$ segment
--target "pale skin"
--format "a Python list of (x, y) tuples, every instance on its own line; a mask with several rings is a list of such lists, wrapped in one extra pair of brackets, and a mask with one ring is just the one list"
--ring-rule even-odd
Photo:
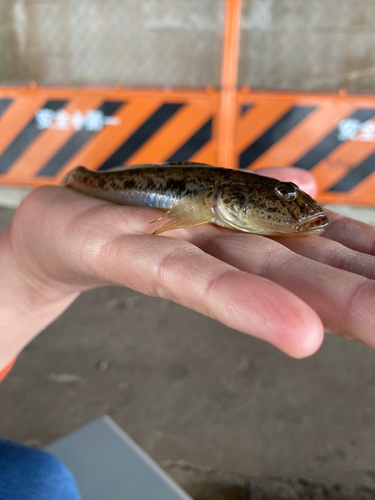
[[(84, 291), (98, 286), (113, 285), (129, 287), (145, 294), (169, 299), (216, 319), (232, 328), (266, 341), (291, 356), (301, 358), (312, 355), (322, 343), (325, 330), (358, 340), (375, 348), (375, 228), (328, 211), (331, 223), (322, 236), (273, 238), (236, 232), (209, 224), (197, 227), (166, 232), (161, 236), (151, 236), (155, 226), (148, 223), (161, 214), (153, 209), (119, 206), (83, 195), (67, 188), (49, 186), (34, 190), (23, 202), (16, 212), (12, 224), (0, 237), (0, 370), (9, 364), (33, 338), (55, 319)], [(293, 182), (314, 197), (317, 189), (310, 173), (296, 169), (270, 169), (261, 171), (266, 175)]]

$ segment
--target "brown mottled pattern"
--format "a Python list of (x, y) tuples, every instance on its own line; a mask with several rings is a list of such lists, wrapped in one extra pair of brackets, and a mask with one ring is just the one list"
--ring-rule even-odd
[[(281, 181), (244, 171), (225, 169), (202, 164), (187, 163), (159, 164), (142, 165), (115, 171), (97, 172), (78, 167), (67, 175), (62, 184), (86, 194), (120, 204), (154, 207), (164, 211), (170, 209), (174, 203), (189, 194), (197, 194), (205, 190), (205, 197), (212, 197), (213, 209), (220, 213), (214, 223), (250, 232), (259, 232), (263, 234), (275, 234), (296, 232), (295, 227), (304, 225), (304, 231), (327, 225), (328, 221), (325, 217), (322, 210), (310, 196), (296, 188), (296, 199), (289, 201), (280, 198), (275, 192), (275, 186)], [(308, 222), (314, 216), (314, 222)], [(230, 220), (228, 225), (227, 214)]]
[[(198, 192), (212, 187), (230, 184), (254, 185), (259, 190), (263, 184), (266, 178), (245, 172), (225, 169), (202, 164), (191, 164), (178, 163), (174, 164), (159, 165), (155, 164), (139, 166), (116, 171), (98, 172), (92, 171), (82, 167), (78, 167), (68, 174), (63, 184), (89, 194), (123, 204), (129, 199), (129, 203), (133, 205), (137, 204), (135, 198), (139, 196), (139, 205), (144, 206), (144, 195), (150, 193), (169, 197), (175, 201), (181, 199), (188, 194)], [(156, 208), (160, 208), (157, 202), (147, 205)], [(122, 196), (119, 198), (120, 191)]]

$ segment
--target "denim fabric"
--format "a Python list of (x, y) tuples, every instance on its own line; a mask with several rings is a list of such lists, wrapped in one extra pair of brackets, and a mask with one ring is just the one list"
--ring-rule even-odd
[(0, 439), (0, 500), (79, 500), (80, 496), (76, 484), (72, 475), (65, 465), (56, 458), (46, 452), (28, 447), (5, 439)]

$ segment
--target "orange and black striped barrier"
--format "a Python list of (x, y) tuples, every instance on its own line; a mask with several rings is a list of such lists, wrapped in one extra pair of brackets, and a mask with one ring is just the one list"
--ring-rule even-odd
[(311, 171), (316, 177), (319, 187), (318, 201), (322, 203), (342, 203), (375, 206), (375, 96), (350, 96), (341, 91), (335, 95), (292, 93), (252, 92), (248, 89), (237, 90), (237, 75), (242, 0), (226, 0), (221, 83), (220, 89), (173, 91), (126, 89), (120, 86), (112, 89), (85, 89), (22, 87), (0, 87), (0, 185), (36, 186), (48, 183), (59, 184), (66, 172), (79, 165), (98, 170), (105, 170), (116, 166), (155, 162), (191, 160), (231, 168), (246, 168), (257, 169), (263, 166), (296, 166)]
[[(206, 91), (143, 91), (119, 89), (75, 89), (11, 88), (2, 87), (0, 91), (0, 185), (35, 186), (49, 183), (58, 184), (67, 171), (81, 164), (93, 169), (105, 170), (117, 166), (149, 162), (182, 161), (188, 160), (216, 164), (223, 144), (218, 141), (219, 93), (211, 88)], [(249, 92), (244, 90), (237, 93), (237, 110), (234, 143), (234, 168), (258, 169), (264, 166), (295, 166), (311, 171), (319, 183), (318, 200), (323, 203), (343, 203), (375, 206), (375, 98), (370, 96), (324, 95)]]
[(124, 164), (171, 161), (185, 158), (208, 163), (215, 163), (217, 146), (213, 136), (213, 124), (216, 120), (218, 95), (215, 91), (201, 92), (170, 92), (156, 91), (152, 92), (113, 90), (70, 90), (2, 88), (0, 92), (0, 183), (4, 185), (34, 186), (49, 183), (59, 183), (65, 173), (80, 164), (92, 169), (104, 170)]
[(319, 202), (356, 204), (375, 206), (375, 98), (368, 96), (287, 94), (273, 93), (245, 93), (239, 93), (240, 115), (238, 119), (236, 142), (236, 150), (238, 157), (238, 167), (256, 169), (266, 166), (295, 166), (310, 171), (316, 177), (319, 187)]

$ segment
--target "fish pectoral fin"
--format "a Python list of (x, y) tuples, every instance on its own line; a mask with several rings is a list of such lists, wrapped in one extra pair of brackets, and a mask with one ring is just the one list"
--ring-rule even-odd
[(166, 223), (157, 229), (153, 234), (157, 235), (170, 230), (200, 225), (210, 222), (213, 216), (211, 206), (205, 192), (199, 195), (187, 195), (181, 200), (175, 203), (170, 210), (157, 220), (169, 219)]

